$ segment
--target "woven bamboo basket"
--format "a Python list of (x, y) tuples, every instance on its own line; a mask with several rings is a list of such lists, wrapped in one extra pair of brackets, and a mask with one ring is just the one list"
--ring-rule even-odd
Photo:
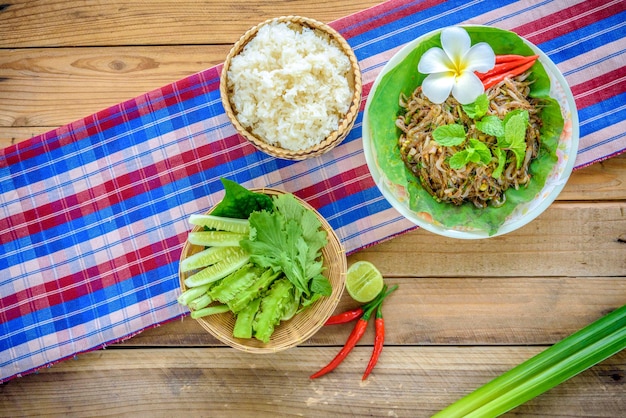
[[(248, 339), (236, 338), (232, 335), (236, 317), (230, 312), (196, 319), (201, 326), (220, 341), (236, 349), (253, 353), (270, 353), (285, 350), (300, 344), (315, 334), (332, 314), (338, 304), (344, 290), (347, 265), (345, 251), (333, 229), (323, 217), (311, 206), (306, 202), (296, 197), (302, 205), (316, 214), (327, 234), (328, 243), (322, 250), (324, 273), (331, 283), (332, 291), (330, 296), (321, 298), (308, 308), (287, 321), (283, 321), (275, 329), (269, 342), (264, 343), (254, 338)], [(186, 242), (181, 253), (180, 261), (202, 250), (203, 247)], [(273, 197), (286, 192), (275, 189), (250, 189)], [(188, 290), (183, 281), (195, 272), (183, 272), (179, 270), (179, 278), (182, 291)], [(195, 226), (192, 231), (199, 231), (203, 227)]]
[[(250, 29), (236, 42), (225, 59), (220, 80), (220, 90), (221, 98), (225, 112), (237, 131), (241, 135), (261, 151), (278, 158), (292, 160), (302, 160), (320, 155), (339, 145), (348, 134), (352, 128), (359, 112), (362, 93), (362, 78), (358, 61), (351, 47), (341, 35), (329, 26), (313, 19), (297, 16), (284, 16), (276, 18), (269, 19)], [(228, 84), (228, 73), (232, 58), (240, 53), (249, 41), (253, 39), (261, 27), (274, 22), (287, 23), (294, 29), (305, 27), (311, 28), (319, 34), (339, 46), (350, 60), (351, 69), (347, 75), (349, 84), (353, 91), (353, 95), (349, 109), (345, 116), (340, 120), (338, 128), (332, 132), (320, 143), (305, 149), (296, 151), (284, 149), (270, 144), (258, 137), (242, 126), (238, 119), (230, 99), (232, 91)]]

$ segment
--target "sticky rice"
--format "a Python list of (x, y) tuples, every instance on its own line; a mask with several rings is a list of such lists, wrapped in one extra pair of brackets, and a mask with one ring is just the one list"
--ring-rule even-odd
[(341, 120), (348, 112), (354, 91), (349, 84), (347, 76), (350, 70), (350, 61), (335, 42), (307, 27), (295, 30), (285, 23), (274, 22), (260, 28), (255, 37), (244, 47), (243, 51), (232, 59), (228, 73), (228, 87), (232, 93), (230, 99), (238, 120), (249, 131), (269, 144), (293, 151), (304, 150), (321, 142), (332, 132), (337, 129)]

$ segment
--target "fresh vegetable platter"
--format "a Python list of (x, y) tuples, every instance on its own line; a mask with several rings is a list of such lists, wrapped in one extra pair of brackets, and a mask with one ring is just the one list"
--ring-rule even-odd
[[(222, 342), (239, 350), (257, 353), (277, 352), (293, 347), (305, 341), (321, 328), (334, 311), (344, 290), (347, 265), (345, 251), (331, 226), (311, 205), (293, 195), (277, 189), (246, 189), (236, 183), (223, 179), (226, 192), (224, 199), (205, 214), (191, 215), (190, 222), (194, 225), (183, 248), (180, 259), (179, 276), (181, 291), (179, 302), (189, 307), (192, 316), (205, 329)], [(308, 281), (295, 271), (284, 273), (285, 269), (289, 270), (298, 254), (281, 254), (273, 248), (264, 248), (270, 240), (283, 241), (279, 234), (284, 234), (274, 219), (278, 217), (267, 209), (268, 202), (276, 202), (278, 198), (283, 210), (293, 211), (293, 216), (304, 216), (300, 223), (307, 234), (317, 234), (319, 248), (309, 248), (314, 254), (308, 257), (316, 262), (309, 266), (313, 277)], [(261, 315), (264, 304), (275, 312), (271, 315)], [(280, 295), (297, 295), (295, 305), (293, 300), (287, 300)], [(255, 248), (265, 256), (251, 256)], [(252, 213), (249, 219), (242, 219), (243, 214)], [(259, 326), (252, 327), (255, 315)], [(264, 240), (262, 235), (267, 233), (273, 234)], [(237, 286), (245, 286), (248, 290), (236, 289)], [(306, 232), (308, 224), (314, 229)], [(288, 245), (289, 239), (285, 237), (284, 244)]]

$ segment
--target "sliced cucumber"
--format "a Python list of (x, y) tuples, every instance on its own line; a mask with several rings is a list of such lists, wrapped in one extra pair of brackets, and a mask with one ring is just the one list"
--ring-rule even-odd
[(211, 297), (206, 293), (204, 293), (204, 294), (197, 298), (191, 301), (188, 306), (192, 310), (198, 310), (206, 307), (212, 303), (213, 301)]
[(191, 312), (191, 318), (196, 319), (206, 316), (219, 314), (228, 312), (229, 310), (228, 306), (224, 305), (218, 305), (213, 305)]
[(188, 306), (191, 301), (200, 297), (208, 291), (212, 284), (206, 284), (206, 285), (190, 288), (186, 290), (178, 297), (177, 301), (183, 305)]
[(239, 252), (242, 248), (233, 246), (227, 247), (210, 247), (204, 250), (194, 254), (189, 257), (184, 259), (181, 263), (181, 271), (186, 272), (197, 269), (206, 267), (216, 263), (226, 258)]
[(203, 285), (214, 282), (223, 278), (236, 271), (249, 262), (250, 255), (241, 248), (239, 251), (219, 262), (205, 268), (185, 279), (185, 285), (190, 288)]
[(239, 246), (239, 242), (244, 239), (248, 238), (248, 234), (243, 234), (231, 232), (219, 231), (199, 231), (197, 232), (190, 232), (188, 235), (188, 240), (191, 244), (209, 247), (218, 246), (224, 247), (235, 246)]
[(210, 229), (221, 231), (236, 232), (234, 233), (248, 234), (250, 229), (248, 219), (240, 219), (221, 217), (205, 214), (192, 214), (189, 219), (190, 224), (206, 227)]

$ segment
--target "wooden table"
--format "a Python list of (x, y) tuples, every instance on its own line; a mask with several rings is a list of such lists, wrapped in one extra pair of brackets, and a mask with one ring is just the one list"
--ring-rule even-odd
[[(225, 347), (189, 318), (148, 330), (122, 343), (76, 357), (34, 374), (0, 385), (0, 415), (165, 415), (224, 416), (329, 415), (428, 416), (495, 377), (626, 302), (626, 154), (576, 171), (555, 204), (529, 225), (507, 236), (478, 241), (452, 241), (419, 229), (349, 256), (348, 263), (369, 259), (379, 267), (389, 284), (400, 284), (400, 289), (386, 303), (387, 343), (379, 364), (367, 382), (360, 378), (371, 352), (374, 331), (370, 328), (362, 343), (334, 373), (313, 382), (307, 377), (333, 357), (348, 335), (351, 325), (325, 328), (298, 348), (272, 355), (250, 355)], [(319, 1), (285, 1), (229, 0), (153, 2), (135, 0), (98, 2), (9, 0), (0, 4), (0, 143), (2, 147), (44, 132), (221, 62), (236, 39), (249, 27), (265, 19), (285, 14), (299, 14), (328, 22), (376, 4), (379, 0)], [(524, 416), (623, 416), (626, 406), (626, 352), (622, 352), (509, 413)], [(337, 310), (348, 309), (356, 304), (345, 294)]]

